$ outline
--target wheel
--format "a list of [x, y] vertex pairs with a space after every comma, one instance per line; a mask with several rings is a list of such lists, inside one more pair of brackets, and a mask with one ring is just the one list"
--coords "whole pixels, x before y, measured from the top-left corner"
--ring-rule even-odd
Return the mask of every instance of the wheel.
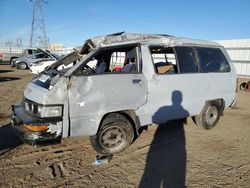
[[25, 62], [21, 62], [19, 63], [18, 64], [18, 68], [23, 70], [27, 68], [27, 64]]
[[197, 126], [201, 127], [207, 130], [208, 130], [212, 128], [216, 125], [220, 118], [221, 107], [217, 102], [211, 101], [213, 102], [208, 102], [204, 107], [200, 114], [196, 116], [193, 117], [193, 119]]
[[130, 121], [124, 116], [120, 114], [114, 113], [109, 115], [103, 120], [103, 121], [99, 130], [96, 136], [92, 136], [91, 139], [91, 143], [94, 149], [99, 153], [103, 155], [109, 155], [113, 154], [118, 153], [124, 150], [132, 143], [134, 136], [134, 130], [132, 125]]

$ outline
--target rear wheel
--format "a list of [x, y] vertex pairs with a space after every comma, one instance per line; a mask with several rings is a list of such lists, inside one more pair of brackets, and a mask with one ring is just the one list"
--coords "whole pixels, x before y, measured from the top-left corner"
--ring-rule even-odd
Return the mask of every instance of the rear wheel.
[[204, 107], [200, 114], [196, 116], [193, 117], [193, 119], [197, 126], [201, 127], [207, 130], [211, 129], [212, 128], [216, 125], [220, 118], [221, 112], [221, 107], [217, 102], [211, 101], [213, 102], [208, 102]]
[[113, 113], [113, 114], [108, 115], [103, 121], [99, 130], [96, 136], [92, 136], [91, 139], [91, 143], [94, 149], [99, 153], [104, 155], [108, 155], [118, 153], [124, 150], [132, 143], [134, 136], [134, 131], [133, 127], [131, 123], [127, 118], [120, 114]]
[[25, 62], [21, 62], [19, 63], [18, 64], [18, 68], [23, 70], [27, 68], [27, 64]]

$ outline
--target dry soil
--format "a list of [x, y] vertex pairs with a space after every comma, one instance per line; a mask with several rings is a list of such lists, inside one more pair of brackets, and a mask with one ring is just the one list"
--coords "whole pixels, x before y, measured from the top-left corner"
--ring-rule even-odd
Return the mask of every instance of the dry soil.
[[235, 109], [227, 109], [216, 127], [209, 131], [198, 129], [189, 117], [186, 122], [179, 120], [170, 122], [163, 126], [150, 126], [147, 131], [143, 131], [139, 137], [128, 149], [121, 153], [113, 156], [112, 160], [108, 164], [94, 165], [96, 154], [90, 144], [88, 137], [76, 137], [63, 139], [62, 144], [37, 148], [24, 144], [16, 137], [11, 128], [10, 123], [10, 105], [20, 100], [24, 89], [27, 82], [33, 77], [28, 70], [23, 71], [12, 68], [8, 65], [0, 65], [0, 187], [108, 187], [212, 187], [250, 187], [250, 93], [242, 92], [237, 92], [237, 105]]

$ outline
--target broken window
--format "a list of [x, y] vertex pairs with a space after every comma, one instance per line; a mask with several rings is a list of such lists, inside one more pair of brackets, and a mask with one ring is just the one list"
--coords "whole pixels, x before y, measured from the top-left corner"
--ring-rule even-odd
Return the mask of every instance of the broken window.
[[177, 69], [175, 54], [173, 50], [173, 48], [169, 47], [159, 46], [161, 47], [150, 47], [150, 51], [152, 56], [153, 64], [154, 62], [155, 71], [159, 74], [173, 74], [178, 72]]
[[77, 75], [89, 75], [104, 74], [125, 73], [138, 73], [139, 71], [138, 56], [137, 54], [138, 48], [137, 46], [124, 46], [126, 47], [105, 48], [107, 49], [100, 50], [93, 55], [87, 62], [88, 63], [84, 63], [82, 67], [81, 66], [77, 72]]
[[230, 68], [229, 64], [221, 50], [218, 48], [212, 48], [200, 47], [196, 47], [196, 50], [199, 58], [200, 66], [200, 72], [230, 72]]

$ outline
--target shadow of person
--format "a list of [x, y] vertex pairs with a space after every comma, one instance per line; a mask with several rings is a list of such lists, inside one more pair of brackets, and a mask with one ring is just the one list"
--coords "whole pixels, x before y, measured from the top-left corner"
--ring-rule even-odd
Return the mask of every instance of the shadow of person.
[[[185, 187], [186, 161], [185, 134], [183, 125], [186, 124], [186, 117], [190, 114], [181, 106], [182, 100], [182, 95], [180, 91], [174, 91], [172, 94], [172, 105], [162, 107], [154, 114], [153, 118], [153, 122], [161, 122], [156, 131], [148, 153], [145, 169], [139, 187], [143, 188], [146, 187]], [[169, 121], [167, 123], [163, 123], [165, 117], [170, 116], [171, 118], [176, 116], [170, 114], [175, 112], [178, 114], [181, 119]]]
[[5, 153], [17, 147], [23, 143], [16, 135], [14, 131], [10, 125], [11, 124], [7, 124], [0, 127], [0, 156]]

